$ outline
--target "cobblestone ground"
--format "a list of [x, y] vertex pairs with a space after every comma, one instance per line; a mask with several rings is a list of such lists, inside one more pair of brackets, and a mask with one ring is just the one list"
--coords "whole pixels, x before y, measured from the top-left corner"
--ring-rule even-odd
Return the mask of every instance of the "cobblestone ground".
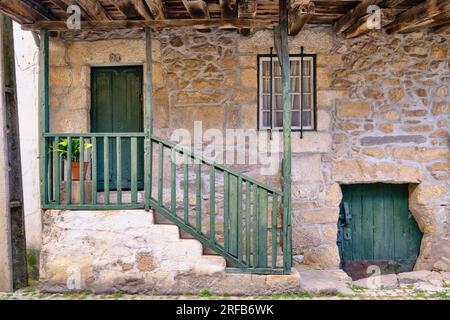
[[134, 295], [117, 292], [113, 294], [94, 294], [88, 291], [61, 293], [50, 293], [42, 292], [32, 287], [22, 289], [10, 294], [0, 293], [0, 300], [239, 300], [243, 299], [258, 300], [273, 300], [271, 299], [294, 300], [450, 300], [450, 288], [444, 288], [440, 291], [436, 291], [432, 292], [428, 291], [416, 290], [406, 287], [398, 289], [386, 290], [377, 289], [377, 290], [364, 289], [359, 287], [349, 286], [352, 293], [347, 294], [327, 295], [317, 295], [306, 293], [298, 293], [263, 296], [241, 296], [215, 295], [211, 294], [206, 290], [197, 295], [187, 293], [183, 295], [175, 296], [145, 295], [141, 294]]

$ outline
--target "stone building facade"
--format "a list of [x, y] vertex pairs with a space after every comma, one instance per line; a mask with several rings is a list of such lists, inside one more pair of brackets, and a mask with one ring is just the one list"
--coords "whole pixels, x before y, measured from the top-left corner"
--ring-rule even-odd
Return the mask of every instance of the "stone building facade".
[[[317, 54], [317, 129], [305, 132], [301, 140], [299, 131], [292, 134], [293, 165], [292, 210], [293, 252], [296, 263], [319, 268], [339, 268], [340, 258], [337, 243], [337, 224], [342, 196], [340, 184], [377, 183], [409, 184], [409, 208], [424, 235], [415, 269], [450, 270], [450, 153], [449, 142], [450, 112], [450, 35], [428, 33], [399, 34], [390, 36], [374, 32], [353, 40], [346, 40], [335, 36], [330, 27], [306, 27], [298, 36], [289, 39], [290, 53], [299, 53], [302, 45], [307, 53]], [[202, 121], [203, 128], [257, 130], [258, 54], [267, 54], [274, 42], [271, 31], [257, 31], [249, 37], [221, 29], [203, 30], [179, 29], [155, 32], [153, 41], [154, 73], [154, 130], [157, 137], [170, 138], [175, 129], [185, 128], [193, 132], [194, 121]], [[89, 132], [90, 86], [90, 66], [145, 65], [145, 40], [138, 38], [125, 40], [78, 41], [50, 40], [50, 89], [51, 127], [53, 132]], [[235, 169], [275, 186], [280, 186], [280, 173], [264, 177], [256, 165], [233, 165]], [[282, 135], [275, 131], [269, 145], [270, 149], [281, 158]], [[236, 152], [255, 152], [241, 149]], [[262, 137], [265, 132], [254, 132]]]

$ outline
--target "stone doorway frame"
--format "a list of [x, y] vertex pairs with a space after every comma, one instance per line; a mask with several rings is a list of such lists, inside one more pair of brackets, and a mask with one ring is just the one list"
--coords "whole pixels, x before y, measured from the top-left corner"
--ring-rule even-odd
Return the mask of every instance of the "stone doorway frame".
[[[343, 160], [334, 164], [333, 171], [334, 184], [330, 187], [336, 191], [336, 200], [339, 199], [339, 203], [336, 208], [339, 210], [339, 206], [342, 201], [342, 192], [341, 185], [346, 184], [368, 184], [375, 183], [398, 184], [408, 184], [408, 207], [410, 212], [416, 221], [420, 230], [423, 234], [421, 242], [419, 255], [413, 269], [414, 271], [421, 270], [426, 270], [439, 269], [439, 254], [437, 249], [436, 240], [443, 231], [443, 223], [440, 226], [436, 221], [445, 221], [445, 209], [440, 209], [438, 198], [442, 195], [443, 189], [438, 185], [434, 185], [425, 181], [425, 175], [416, 167], [411, 167], [388, 162], [378, 163], [367, 163], [361, 160]], [[351, 166], [353, 170], [343, 170], [342, 164], [343, 162], [345, 167]]]

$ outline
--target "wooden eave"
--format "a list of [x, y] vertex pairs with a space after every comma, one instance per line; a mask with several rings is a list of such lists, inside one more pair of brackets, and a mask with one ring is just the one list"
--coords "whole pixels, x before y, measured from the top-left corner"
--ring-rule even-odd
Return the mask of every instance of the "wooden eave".
[[[26, 30], [35, 30], [46, 29], [50, 31], [67, 31], [66, 21], [69, 15], [66, 11], [69, 4], [77, 4], [81, 9], [82, 31], [111, 31], [123, 29], [164, 28], [190, 26], [202, 28], [216, 26], [227, 29], [251, 30], [271, 28], [279, 21], [279, 0], [0, 0], [0, 10], [20, 24]], [[382, 10], [382, 27], [389, 32], [408, 32], [432, 28], [436, 32], [448, 33], [450, 21], [450, 1], [446, 0], [290, 0], [288, 3], [290, 34], [296, 35], [305, 24], [314, 25], [321, 24], [332, 25], [337, 33], [350, 38], [359, 36], [370, 31], [363, 25], [368, 18], [367, 8], [371, 5], [378, 5]]]

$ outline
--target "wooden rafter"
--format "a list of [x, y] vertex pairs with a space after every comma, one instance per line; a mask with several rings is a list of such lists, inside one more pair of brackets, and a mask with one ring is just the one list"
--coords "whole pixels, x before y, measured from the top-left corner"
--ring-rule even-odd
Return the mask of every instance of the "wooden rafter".
[[384, 0], [364, 0], [358, 4], [355, 8], [349, 11], [343, 16], [335, 23], [333, 28], [336, 33], [342, 33], [353, 25], [363, 16], [367, 14], [367, 9], [373, 5], [377, 5]]
[[[273, 28], [273, 22], [268, 20], [254, 19], [167, 19], [165, 20], [151, 20], [141, 21], [135, 20], [96, 21], [82, 21], [81, 25], [81, 29], [87, 31], [92, 30], [101, 31], [105, 31], [125, 29], [141, 29], [146, 27], [155, 29], [173, 27], [223, 27], [246, 28]], [[44, 29], [51, 31], [69, 31], [65, 21], [41, 21], [34, 23], [21, 25], [23, 30], [34, 31]]]
[[394, 8], [407, 2], [407, 0], [384, 0], [381, 4], [380, 2], [380, 6], [384, 8]]
[[0, 0], [0, 6], [3, 12], [15, 20], [20, 23], [31, 23], [37, 21], [39, 21], [41, 17], [33, 10], [32, 10], [22, 2], [17, 1], [5, 0]]
[[31, 10], [35, 11], [35, 12], [45, 20], [53, 20], [57, 18], [50, 12], [48, 8], [43, 5], [40, 1], [34, 0], [22, 0], [22, 3]]
[[142, 0], [115, 0], [111, 1], [128, 19], [133, 20], [151, 20], [152, 17], [145, 4]]
[[153, 19], [157, 20], [161, 20], [165, 19], [166, 15], [165, 14], [164, 4], [163, 6], [162, 0], [145, 0], [146, 3], [153, 17]]
[[75, 0], [77, 1], [69, 0], [64, 0], [65, 3], [69, 5], [75, 4], [79, 6], [92, 20], [105, 21], [112, 20], [111, 18], [104, 8], [98, 1], [99, 0]]
[[236, 8], [237, 8], [236, 4], [236, 0], [219, 0], [220, 5], [221, 9], [221, 14], [222, 18], [231, 19], [231, 18], [235, 18], [237, 14], [237, 12]]
[[207, 4], [202, 0], [182, 0], [183, 3], [186, 9], [190, 16], [194, 19], [208, 19], [211, 17], [210, 16]]
[[[256, 17], [257, 11], [257, 1], [255, 0], [240, 0], [238, 4], [238, 17], [241, 19], [253, 19]], [[242, 28], [238, 31], [243, 35], [250, 35], [253, 31], [252, 29], [248, 28]]]
[[398, 16], [395, 21], [390, 24], [386, 27], [386, 31], [389, 35], [395, 32], [406, 32], [416, 30], [419, 28], [424, 28], [433, 27], [438, 25], [447, 23], [450, 16], [450, 1], [434, 0], [428, 0], [420, 4], [405, 11]]
[[239, 18], [252, 19], [256, 17], [257, 11], [257, 1], [255, 0], [240, 0], [238, 4], [238, 16]]
[[314, 3], [310, 0], [291, 0], [289, 4], [288, 13], [288, 23], [289, 33], [292, 37], [298, 34], [306, 23], [313, 17], [315, 11], [315, 7]]

